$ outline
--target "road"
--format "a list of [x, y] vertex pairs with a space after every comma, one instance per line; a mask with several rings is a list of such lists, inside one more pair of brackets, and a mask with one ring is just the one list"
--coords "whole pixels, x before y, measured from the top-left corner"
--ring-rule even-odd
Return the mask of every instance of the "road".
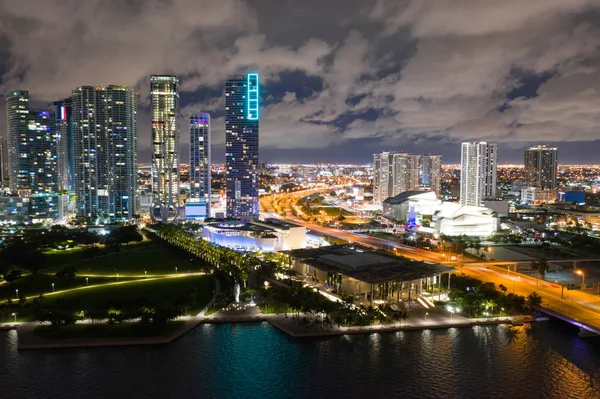
[[[564, 296], [561, 300], [563, 287], [559, 285], [524, 275], [510, 272], [503, 267], [496, 267], [495, 265], [515, 264], [515, 261], [509, 262], [477, 262], [460, 258], [456, 261], [450, 262], [442, 254], [415, 248], [379, 238], [354, 233], [330, 228], [310, 223], [290, 215], [289, 209], [285, 209], [286, 218], [270, 211], [274, 207], [269, 205], [269, 201], [266, 197], [260, 202], [268, 217], [273, 217], [304, 226], [308, 229], [330, 236], [347, 241], [361, 244], [371, 248], [382, 249], [407, 258], [435, 262], [451, 267], [460, 267], [461, 271], [465, 274], [483, 281], [493, 282], [498, 286], [502, 284], [517, 294], [526, 296], [536, 291], [542, 298], [542, 308], [550, 313], [569, 321], [580, 323], [589, 329], [600, 334], [600, 297], [595, 295], [579, 291], [568, 291], [564, 288]], [[294, 200], [294, 193], [279, 199], [277, 203], [291, 207]]]

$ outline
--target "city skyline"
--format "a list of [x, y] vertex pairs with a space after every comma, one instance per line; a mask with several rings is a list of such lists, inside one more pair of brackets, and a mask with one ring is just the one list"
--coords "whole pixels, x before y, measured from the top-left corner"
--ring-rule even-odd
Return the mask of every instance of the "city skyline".
[[[251, 70], [260, 72], [263, 80], [262, 162], [368, 162], [372, 154], [387, 150], [441, 154], [447, 162], [459, 163], [461, 152], [455, 148], [463, 141], [482, 140], [499, 143], [500, 163], [520, 162], [525, 149], [540, 142], [561, 148], [561, 163], [594, 163], [599, 147], [597, 117], [600, 76], [598, 69], [598, 6], [589, 0], [536, 2], [518, 6], [514, 0], [497, 5], [479, 4], [477, 24], [473, 24], [471, 1], [460, 0], [451, 8], [428, 1], [397, 4], [388, 0], [367, 4], [353, 0], [323, 4], [311, 1], [286, 6], [270, 1], [256, 3], [227, 1], [190, 8], [180, 1], [167, 8], [107, 2], [99, 11], [84, 3], [75, 8], [59, 3], [48, 6], [58, 12], [47, 15], [29, 14], [25, 5], [1, 6], [2, 16], [11, 27], [0, 34], [8, 40], [0, 71], [0, 93], [5, 95], [12, 90], [31, 89], [36, 108], [69, 94], [65, 90], [85, 84], [117, 83], [127, 85], [140, 92], [140, 162], [150, 162], [150, 103], [146, 77], [152, 73], [176, 74], [181, 82], [180, 126], [191, 111], [211, 112], [214, 127], [224, 122], [222, 81], [230, 74]], [[141, 33], [159, 13], [174, 34], [155, 37]], [[41, 50], [60, 42], [72, 44], [61, 57], [46, 58]], [[114, 30], [95, 27], [97, 19], [119, 21], [126, 15], [136, 15]], [[224, 134], [214, 129], [215, 162], [223, 162]], [[100, 56], [108, 45], [117, 68], [105, 66]], [[74, 74], [71, 66], [83, 53], [87, 57]], [[209, 22], [200, 15], [212, 12], [221, 17]], [[5, 115], [0, 115], [0, 136], [4, 136]], [[70, 24], [58, 23], [61, 15], [70, 15]], [[102, 37], [91, 40], [94, 31], [106, 30]], [[24, 25], [36, 26], [36, 31], [24, 34]], [[447, 24], [431, 23], [448, 17]], [[313, 29], [294, 29], [306, 26], [309, 21]], [[203, 54], [200, 61], [189, 54]], [[101, 18], [89, 18], [97, 12]], [[202, 62], [210, 54], [211, 62]]]

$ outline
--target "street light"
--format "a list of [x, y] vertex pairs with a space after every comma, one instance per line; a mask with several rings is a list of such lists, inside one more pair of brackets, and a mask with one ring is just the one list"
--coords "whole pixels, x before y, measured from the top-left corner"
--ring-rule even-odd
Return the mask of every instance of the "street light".
[[117, 272], [117, 283], [119, 280], [119, 275]]
[[18, 313], [12, 313], [11, 316], [14, 316], [15, 324], [17, 320], [16, 318], [17, 314]]
[[427, 316], [428, 316], [428, 312], [426, 312], [425, 315], [424, 319], [426, 320]]
[[17, 289], [15, 289], [16, 295], [17, 300], [19, 297], [19, 290]]
[[52, 283], [52, 292], [55, 292], [55, 283]]
[[90, 278], [86, 277], [86, 286], [90, 285], [89, 284], [89, 279]]
[[177, 274], [177, 272], [178, 268], [176, 266], [175, 268], [175, 274]]
[[585, 284], [585, 276], [583, 271], [582, 270], [578, 270], [577, 273], [577, 274], [582, 276], [582, 284], [586, 285]]

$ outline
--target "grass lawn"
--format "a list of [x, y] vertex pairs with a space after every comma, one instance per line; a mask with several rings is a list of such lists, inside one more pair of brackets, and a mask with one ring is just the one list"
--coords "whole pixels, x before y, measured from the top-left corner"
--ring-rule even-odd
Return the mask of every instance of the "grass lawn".
[[36, 327], [32, 332], [39, 337], [50, 339], [76, 339], [99, 338], [123, 338], [146, 337], [158, 337], [175, 331], [183, 327], [184, 321], [172, 321], [163, 326], [145, 325], [139, 323], [107, 324], [79, 324], [58, 328], [52, 326], [46, 325]]
[[[77, 274], [88, 274], [95, 275], [116, 276], [117, 272], [120, 276], [139, 276], [144, 275], [144, 269], [148, 275], [155, 275], [174, 274], [176, 269], [178, 273], [196, 272], [200, 271], [200, 265], [198, 261], [190, 262], [191, 256], [186, 255], [182, 252], [171, 250], [160, 245], [145, 242], [140, 244], [136, 244], [131, 251], [129, 247], [124, 247], [118, 252], [110, 252], [106, 255], [97, 257], [93, 259], [81, 259], [81, 252], [77, 252], [69, 259], [73, 260], [77, 256], [79, 256], [79, 261], [73, 265], [77, 270]], [[55, 265], [43, 271], [55, 272], [62, 266], [48, 262]], [[61, 256], [64, 260], [66, 255], [48, 255], [48, 259], [54, 256]]]
[[[271, 305], [267, 306], [267, 305], [262, 304], [258, 306], [262, 314], [285, 314], [285, 307], [283, 306], [275, 306]], [[287, 313], [290, 314], [294, 314], [293, 308], [287, 307]]]
[[[63, 266], [69, 264], [87, 260], [83, 257], [84, 247], [77, 247], [66, 250], [48, 250], [44, 252], [46, 259], [46, 268], [53, 268], [58, 269]], [[121, 246], [121, 251], [125, 251], [143, 247], [148, 245], [148, 240], [140, 243], [132, 243]]]
[[[180, 295], [185, 294], [194, 289], [198, 290], [201, 295], [196, 306], [187, 310], [186, 315], [196, 315], [211, 300], [213, 293], [213, 279], [209, 276], [186, 276], [154, 279], [148, 278], [125, 283], [120, 283], [93, 287], [46, 296], [46, 305], [59, 298], [66, 300], [79, 302], [82, 309], [98, 307], [106, 303], [107, 299], [114, 301], [142, 298], [157, 302], [171, 302], [177, 299]], [[34, 309], [31, 303], [18, 310], [19, 320], [29, 320], [33, 318]]]
[[[23, 295], [27, 297], [36, 296], [40, 294], [46, 295], [52, 292], [52, 285], [54, 282], [54, 290], [57, 291], [90, 285], [94, 285], [110, 283], [117, 281], [116, 277], [89, 277], [87, 282], [85, 277], [63, 278], [62, 279], [49, 274], [39, 273], [36, 275], [28, 274], [11, 284], [4, 284], [0, 285], [0, 303], [8, 298], [18, 302], [16, 290], [18, 289], [19, 296]], [[119, 277], [119, 281], [133, 280], [130, 278], [123, 278]]]

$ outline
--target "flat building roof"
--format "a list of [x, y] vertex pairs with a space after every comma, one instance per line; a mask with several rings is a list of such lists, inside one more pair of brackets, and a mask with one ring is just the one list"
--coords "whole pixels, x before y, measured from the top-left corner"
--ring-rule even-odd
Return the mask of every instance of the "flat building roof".
[[351, 244], [345, 244], [315, 248], [301, 249], [285, 251], [285, 253], [298, 260], [322, 271], [333, 273], [339, 273], [370, 284], [375, 284], [394, 281], [403, 282], [411, 281], [423, 278], [432, 277], [441, 273], [449, 273], [457, 270], [440, 264], [421, 261], [416, 261]]

